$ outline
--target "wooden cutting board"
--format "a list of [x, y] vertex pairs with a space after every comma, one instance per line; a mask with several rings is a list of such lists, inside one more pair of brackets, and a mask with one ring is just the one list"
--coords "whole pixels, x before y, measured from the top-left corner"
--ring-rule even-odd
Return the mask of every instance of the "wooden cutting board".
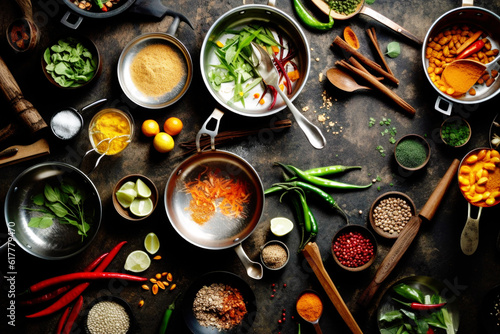
[[[14, 145], [0, 152], [0, 167], [6, 166], [27, 160], [35, 158], [49, 154], [50, 150], [48, 142], [46, 139], [42, 138], [32, 144], [28, 145]], [[3, 153], [10, 153], [5, 156], [2, 156]]]

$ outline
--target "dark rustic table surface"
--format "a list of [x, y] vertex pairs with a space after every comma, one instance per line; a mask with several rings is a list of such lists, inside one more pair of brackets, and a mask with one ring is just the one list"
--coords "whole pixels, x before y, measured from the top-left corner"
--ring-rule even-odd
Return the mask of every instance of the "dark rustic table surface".
[[[118, 59], [124, 46], [135, 37], [146, 32], [165, 32], [173, 20], [168, 16], [160, 21], [127, 13], [105, 20], [85, 19], [77, 31], [66, 28], [59, 21], [69, 8], [60, 0], [33, 0], [35, 19], [42, 36], [33, 53], [16, 55], [11, 52], [2, 33], [0, 52], [26, 97], [39, 111], [45, 120], [49, 120], [53, 112], [65, 106], [81, 107], [100, 98], [108, 98], [107, 106], [128, 110], [133, 115], [136, 131], [129, 147], [119, 155], [105, 158], [89, 176], [98, 189], [103, 205], [103, 219], [97, 236], [85, 251], [67, 260], [49, 261], [37, 258], [16, 247], [15, 252], [15, 289], [18, 293], [28, 285], [48, 277], [81, 270], [87, 263], [122, 240], [129, 241], [109, 267], [110, 271], [122, 271], [126, 257], [132, 250], [143, 249], [143, 239], [150, 231], [159, 235], [162, 260], [154, 262], [144, 275], [167, 271], [172, 273], [177, 289], [154, 296], [134, 284], [93, 283], [84, 293], [84, 308], [97, 297], [111, 294], [119, 296], [130, 303], [142, 333], [155, 333], [168, 304], [202, 274], [221, 270], [237, 274], [250, 285], [256, 296], [258, 310], [250, 333], [297, 333], [297, 318], [292, 319], [295, 300], [302, 290], [310, 288], [317, 290], [326, 305], [320, 323], [324, 333], [345, 333], [349, 331], [302, 256], [295, 253], [300, 237], [297, 229], [282, 239], [293, 252], [285, 269], [275, 273], [265, 272], [262, 280], [250, 279], [233, 250], [205, 250], [192, 245], [178, 235], [168, 220], [163, 202], [163, 194], [169, 174], [187, 156], [179, 146], [166, 155], [154, 151], [150, 140], [140, 134], [140, 126], [146, 118], [162, 122], [169, 116], [180, 117], [185, 129], [175, 138], [177, 143], [192, 140], [207, 117], [217, 105], [202, 81], [199, 66], [200, 49], [205, 35], [216, 19], [232, 8], [242, 5], [242, 0], [214, 1], [183, 0], [174, 2], [163, 0], [165, 5], [186, 15], [194, 25], [194, 30], [182, 22], [176, 34], [190, 52], [194, 63], [194, 77], [190, 88], [183, 98], [174, 105], [158, 110], [143, 109], [128, 101], [119, 86], [116, 71]], [[331, 31], [320, 33], [303, 27], [311, 48], [311, 69], [307, 84], [295, 102], [299, 109], [309, 107], [302, 114], [323, 130], [328, 145], [320, 151], [312, 148], [287, 109], [275, 115], [261, 118], [248, 118], [226, 111], [220, 130], [230, 130], [256, 126], [264, 128], [279, 118], [291, 118], [293, 123], [290, 129], [247, 138], [221, 147], [246, 159], [257, 170], [265, 188], [280, 180], [280, 171], [272, 165], [276, 160], [305, 168], [338, 164], [363, 166], [362, 171], [353, 171], [339, 178], [345, 182], [364, 183], [379, 179], [371, 188], [361, 191], [331, 193], [356, 224], [367, 224], [370, 205], [381, 194], [388, 191], [403, 191], [412, 198], [418, 209], [422, 207], [454, 158], [460, 159], [471, 149], [488, 145], [488, 127], [498, 111], [498, 97], [482, 104], [454, 106], [453, 113], [465, 117], [472, 126], [472, 140], [462, 149], [449, 149], [439, 140], [439, 127], [445, 116], [433, 109], [437, 95], [425, 77], [421, 59], [421, 48], [366, 16], [359, 15], [347, 21], [337, 21]], [[363, 309], [356, 302], [394, 242], [378, 237], [379, 249], [376, 261], [368, 270], [357, 273], [344, 272], [333, 261], [330, 249], [332, 237], [345, 221], [314, 204], [313, 209], [319, 221], [319, 233], [316, 239], [327, 271], [364, 333], [377, 333], [376, 310], [383, 291], [398, 279], [414, 275], [430, 276], [445, 284], [449, 298], [457, 303], [460, 315], [459, 333], [482, 333], [480, 304], [489, 289], [500, 283], [499, 254], [496, 245], [499, 228], [500, 207], [484, 209], [482, 214], [479, 247], [472, 256], [462, 254], [459, 241], [467, 214], [467, 205], [454, 179], [433, 220], [423, 224], [415, 240], [380, 290], [369, 308]], [[342, 56], [329, 47], [333, 40], [349, 24], [360, 38], [361, 51], [373, 59], [377, 59], [364, 30], [375, 26], [382, 49], [392, 40], [401, 43], [401, 56], [386, 60], [401, 83], [393, 90], [417, 109], [415, 117], [408, 117], [390, 100], [377, 93], [346, 94], [335, 89], [326, 79], [326, 72]], [[59, 36], [80, 34], [90, 37], [100, 50], [103, 61], [102, 74], [94, 84], [84, 89], [68, 92], [51, 87], [41, 73], [40, 59], [44, 49]], [[154, 181], [162, 196], [154, 213], [141, 223], [128, 224], [114, 210], [111, 198], [113, 186], [122, 176], [140, 172]], [[445, 12], [461, 5], [460, 0], [415, 1], [376, 0], [370, 7], [397, 22], [422, 39], [433, 22]], [[396, 140], [406, 134], [415, 133], [426, 137], [431, 146], [431, 158], [427, 167], [420, 173], [407, 173], [396, 167], [392, 153], [394, 148], [378, 124], [385, 116], [397, 130]], [[91, 146], [84, 130], [75, 141], [63, 144], [50, 138], [51, 155], [0, 168], [0, 202], [3, 206], [10, 183], [26, 168], [43, 161], [60, 161], [79, 167], [83, 155]], [[39, 319], [25, 319], [25, 315], [33, 311], [17, 305], [15, 309], [15, 327], [8, 325], [10, 311], [6, 310], [12, 285], [3, 279], [2, 286], [0, 332], [35, 333], [53, 333], [62, 311]], [[274, 237], [270, 231], [270, 219], [279, 216], [294, 218], [291, 209], [273, 196], [266, 199], [263, 215], [258, 227], [242, 245], [252, 259], [258, 260], [260, 246]], [[9, 23], [21, 14], [13, 1], [2, 1], [0, 31], [5, 31]], [[171, 333], [188, 332], [179, 311], [172, 318]], [[30, 143], [34, 140], [22, 130], [11, 143], [2, 143], [2, 150], [9, 145]], [[12, 118], [7, 101], [0, 101], [1, 125], [6, 125]], [[277, 6], [298, 21], [291, 1], [277, 0]], [[500, 1], [477, 0], [475, 4], [499, 13]], [[308, 1], [304, 1], [310, 11], [320, 19], [326, 18]], [[2, 276], [9, 271], [4, 253], [1, 260]], [[313, 333], [313, 326], [303, 323], [302, 333]], [[278, 324], [283, 309], [287, 309], [287, 322]], [[87, 126], [96, 109], [83, 115]], [[387, 153], [384, 157], [375, 149], [380, 144]], [[83, 319], [79, 318], [76, 332], [82, 332]], [[136, 307], [140, 299], [146, 300], [142, 308]], [[377, 121], [373, 127], [368, 126], [371, 117]], [[320, 114], [327, 118], [326, 122], [318, 121]], [[325, 104], [325, 99], [331, 99], [331, 105]], [[273, 283], [276, 291], [271, 299]]]

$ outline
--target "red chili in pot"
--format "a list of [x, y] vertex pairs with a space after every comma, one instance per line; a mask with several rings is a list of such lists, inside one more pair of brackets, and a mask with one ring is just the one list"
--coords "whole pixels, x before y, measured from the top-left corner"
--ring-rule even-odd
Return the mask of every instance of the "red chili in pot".
[[354, 268], [364, 265], [374, 256], [374, 246], [370, 239], [358, 232], [347, 232], [337, 237], [333, 246], [333, 251], [340, 264], [347, 267]]

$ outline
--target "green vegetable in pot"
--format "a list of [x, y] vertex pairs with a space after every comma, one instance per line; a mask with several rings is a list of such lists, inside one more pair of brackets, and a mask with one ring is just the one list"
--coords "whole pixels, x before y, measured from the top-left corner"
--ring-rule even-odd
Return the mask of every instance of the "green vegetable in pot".
[[72, 38], [60, 39], [57, 44], [53, 45], [45, 50], [43, 57], [46, 64], [45, 69], [49, 73], [56, 83], [63, 87], [77, 87], [82, 85], [91, 80], [97, 71], [97, 59], [79, 40]]
[[400, 48], [400, 44], [397, 42], [390, 42], [387, 46], [387, 51], [386, 53], [389, 57], [394, 58], [398, 57], [399, 56], [401, 52]]

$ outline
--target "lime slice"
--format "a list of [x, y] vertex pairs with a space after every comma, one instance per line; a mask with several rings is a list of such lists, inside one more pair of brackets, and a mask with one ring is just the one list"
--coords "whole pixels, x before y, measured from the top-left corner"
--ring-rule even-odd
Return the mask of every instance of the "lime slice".
[[283, 217], [277, 217], [272, 219], [271, 218], [270, 227], [271, 231], [274, 235], [279, 236], [283, 236], [290, 232], [293, 229], [294, 225], [292, 221], [287, 218]]
[[144, 198], [148, 198], [150, 197], [152, 193], [150, 189], [141, 179], [137, 179], [136, 183], [135, 184], [135, 189], [137, 192], [138, 196]]
[[120, 187], [118, 191], [130, 189], [134, 189], [135, 187], [135, 183], [132, 181], [128, 181], [126, 182]]
[[133, 272], [142, 272], [149, 268], [150, 264], [151, 264], [151, 260], [149, 256], [146, 252], [140, 250], [136, 250], [129, 254], [126, 260], [124, 267], [124, 269]]
[[122, 190], [118, 190], [116, 193], [116, 197], [118, 201], [123, 208], [129, 208], [134, 200], [137, 196], [137, 192], [133, 189], [129, 188], [129, 189]]
[[149, 198], [135, 198], [130, 205], [130, 211], [135, 215], [139, 217], [143, 217], [149, 215], [153, 210], [153, 203], [151, 199]]
[[147, 252], [151, 254], [155, 254], [159, 249], [160, 245], [159, 240], [156, 234], [151, 232], [146, 237], [144, 241], [144, 246]]

